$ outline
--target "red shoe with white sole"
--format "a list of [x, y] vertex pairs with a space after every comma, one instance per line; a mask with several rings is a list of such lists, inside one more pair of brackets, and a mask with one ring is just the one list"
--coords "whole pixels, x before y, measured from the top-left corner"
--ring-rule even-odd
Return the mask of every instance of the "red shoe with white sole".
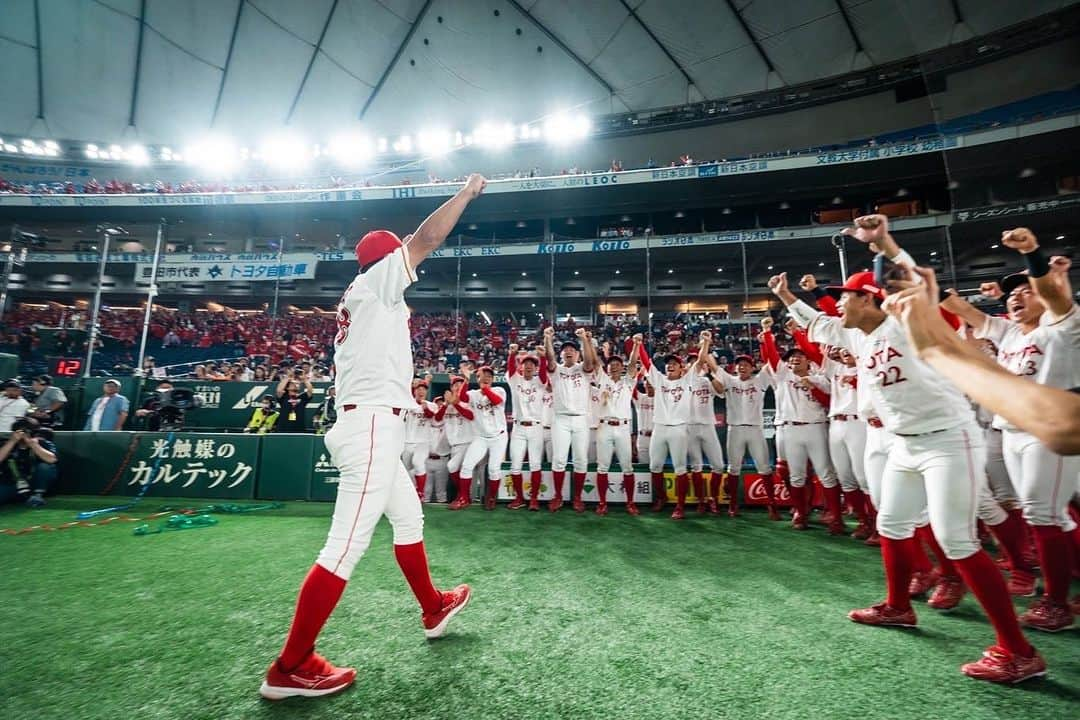
[[430, 614], [422, 614], [422, 622], [426, 639], [432, 639], [438, 638], [443, 635], [450, 620], [467, 605], [471, 597], [471, 590], [468, 584], [462, 584], [451, 590], [443, 593], [443, 606], [440, 611]]
[[884, 603], [880, 603], [869, 608], [852, 610], [848, 613], [848, 617], [854, 622], [862, 624], [882, 626], [913, 627], [917, 626], [917, 619], [913, 609], [899, 610]]
[[277, 660], [270, 667], [259, 691], [263, 698], [274, 701], [292, 697], [315, 697], [328, 695], [344, 690], [354, 682], [356, 675], [355, 668], [340, 668], [333, 665], [320, 655], [313, 652], [303, 663], [289, 672], [282, 671]]
[[984, 651], [982, 658], [975, 662], [966, 664], [961, 667], [961, 672], [971, 678], [1000, 683], [1015, 684], [1031, 678], [1046, 675], [1047, 666], [1045, 660], [1036, 652], [1029, 658], [1019, 657], [998, 646], [993, 646]]

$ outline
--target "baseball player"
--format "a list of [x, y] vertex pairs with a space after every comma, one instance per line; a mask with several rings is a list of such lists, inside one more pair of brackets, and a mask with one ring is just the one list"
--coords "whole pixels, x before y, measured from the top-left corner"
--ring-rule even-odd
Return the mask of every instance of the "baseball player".
[[[894, 436], [882, 479], [878, 523], [888, 588], [887, 601], [848, 614], [854, 622], [872, 625], [914, 626], [918, 622], [910, 604], [909, 587], [915, 528], [919, 515], [928, 509], [934, 535], [988, 614], [998, 640], [981, 658], [960, 668], [969, 677], [996, 682], [1013, 683], [1046, 673], [1046, 663], [1021, 632], [1003, 577], [979, 543], [976, 527], [976, 508], [981, 486], [985, 484], [985, 449], [980, 432], [966, 399], [956, 388], [918, 359], [899, 321], [881, 311], [882, 290], [873, 283], [873, 273], [855, 273], [840, 287], [828, 290], [839, 297], [840, 319], [816, 311], [788, 291], [786, 274], [770, 277], [769, 286], [803, 327], [808, 327], [811, 341], [848, 348], [860, 361], [859, 386], [865, 385], [885, 429]], [[887, 217], [877, 215], [860, 217], [849, 234], [902, 265], [915, 265], [889, 235]]]
[[599, 420], [599, 431], [597, 441], [597, 481], [599, 500], [596, 513], [602, 516], [607, 514], [607, 495], [609, 488], [608, 474], [613, 456], [617, 457], [620, 469], [623, 474], [623, 488], [625, 493], [627, 514], [639, 515], [634, 499], [635, 478], [633, 468], [630, 430], [632, 420], [631, 397], [634, 390], [639, 361], [636, 354], [630, 357], [628, 374], [621, 358], [617, 356], [608, 357], [604, 371], [598, 371], [600, 395]]
[[869, 489], [866, 478], [864, 462], [867, 424], [858, 416], [858, 370], [855, 356], [843, 348], [830, 349], [823, 368], [830, 383], [829, 434], [829, 446], [831, 459], [847, 502], [854, 512], [858, 523], [851, 537], [863, 540], [869, 539], [872, 531], [866, 509], [865, 494]]
[[546, 369], [546, 360], [529, 353], [519, 358], [518, 344], [510, 344], [506, 380], [511, 390], [514, 424], [510, 439], [511, 476], [516, 497], [508, 506], [511, 511], [525, 506], [522, 470], [527, 452], [529, 462], [530, 510], [539, 510], [539, 494], [544, 443], [543, 426], [543, 397], [548, 381]]
[[423, 501], [443, 504], [447, 503], [447, 491], [449, 476], [448, 462], [450, 457], [451, 449], [445, 430], [445, 398], [441, 396], [435, 398], [436, 416], [431, 419], [431, 426], [432, 434], [428, 459], [426, 465], [428, 480], [426, 492]]
[[[692, 388], [690, 419], [688, 426], [688, 462], [699, 515], [707, 513], [718, 514], [717, 501], [725, 467], [723, 452], [716, 429], [716, 418], [714, 408], [714, 398], [723, 394], [722, 385], [718, 384], [712, 371], [706, 367], [706, 373], [695, 372], [691, 374]], [[698, 355], [702, 360], [702, 366], [707, 365], [711, 355], [709, 351], [712, 340], [711, 331], [703, 331], [700, 337], [701, 346]], [[703, 474], [705, 459], [710, 467], [710, 482], [707, 490]]]
[[332, 523], [326, 543], [301, 586], [294, 618], [282, 651], [269, 668], [259, 691], [264, 698], [278, 700], [294, 696], [319, 696], [341, 691], [354, 682], [356, 669], [333, 665], [314, 650], [317, 637], [339, 600], [358, 560], [367, 548], [378, 521], [385, 514], [392, 525], [395, 557], [422, 610], [421, 622], [426, 638], [443, 636], [449, 622], [470, 600], [470, 587], [464, 583], [449, 591], [438, 591], [432, 583], [423, 541], [423, 509], [410, 477], [401, 460], [405, 437], [403, 411], [416, 403], [410, 391], [413, 369], [405, 290], [416, 278], [416, 267], [443, 243], [469, 203], [481, 194], [487, 181], [474, 173], [459, 192], [430, 215], [403, 244], [391, 231], [368, 232], [355, 247], [360, 270], [344, 293], [337, 310], [335, 353], [338, 421], [325, 437], [325, 445], [340, 476]]
[[567, 461], [572, 458], [574, 469], [572, 481], [573, 509], [577, 512], [584, 512], [585, 508], [581, 496], [586, 476], [589, 437], [587, 416], [590, 399], [590, 382], [596, 366], [596, 354], [590, 337], [584, 329], [578, 328], [575, 335], [585, 347], [583, 359], [580, 347], [575, 341], [564, 342], [560, 349], [561, 363], [557, 362], [553, 345], [554, 327], [544, 329], [544, 343], [553, 395], [553, 417], [552, 436], [553, 452], [552, 469], [555, 494], [549, 505], [550, 512], [557, 512], [562, 505]]
[[653, 422], [655, 406], [655, 389], [646, 379], [642, 379], [635, 388], [632, 399], [636, 420], [636, 446], [638, 462], [645, 465], [650, 463], [649, 449], [653, 428]]
[[809, 359], [804, 351], [796, 347], [786, 353], [782, 364], [772, 331], [768, 330], [762, 333], [762, 354], [773, 377], [777, 406], [777, 424], [784, 428], [784, 450], [790, 470], [791, 493], [794, 507], [792, 527], [799, 530], [807, 530], [810, 499], [813, 487], [807, 488], [807, 460], [811, 461], [824, 489], [829, 518], [828, 531], [831, 535], [844, 533], [839, 485], [828, 453], [828, 422], [826, 410], [829, 402], [826, 396], [829, 385], [827, 378], [819, 372], [812, 373]]
[[[954, 295], [943, 306], [957, 313], [976, 329], [976, 336], [989, 339], [998, 347], [998, 363], [1013, 373], [1044, 385], [1066, 389], [1080, 385], [1080, 313], [1065, 285], [1056, 281], [1055, 275], [1068, 273], [1068, 260], [1052, 269], [1034, 234], [1025, 227], [1003, 232], [1001, 243], [1023, 254], [1028, 271], [1007, 276], [991, 293], [1004, 297], [1009, 319], [988, 316]], [[1024, 516], [1033, 529], [1045, 591], [1020, 617], [1022, 625], [1054, 633], [1073, 625], [1074, 618], [1069, 603], [1069, 588], [1072, 575], [1072, 533], [1076, 526], [1067, 510], [1080, 468], [1080, 457], [1055, 455], [1031, 435], [997, 417], [993, 426], [1002, 430], [1003, 453], [1008, 473], [1019, 494]]]
[[[474, 415], [473, 423], [474, 437], [465, 455], [460, 472], [461, 481], [471, 487], [474, 468], [487, 456], [488, 460], [488, 476], [484, 506], [485, 510], [494, 510], [496, 506], [498, 487], [502, 479], [502, 464], [506, 454], [507, 438], [505, 409], [506, 391], [502, 388], [493, 386], [495, 376], [492, 367], [484, 366], [477, 371], [479, 389], [462, 392], [467, 384], [461, 384], [462, 401], [467, 402]], [[471, 378], [471, 369], [465, 368], [466, 382]]]
[[[736, 375], [731, 375], [718, 365], [711, 355], [705, 356], [712, 373], [714, 386], [724, 395], [726, 406], [728, 463], [725, 478], [725, 490], [729, 503], [728, 513], [731, 518], [738, 515], [738, 498], [740, 476], [745, 455], [749, 452], [754, 462], [756, 472], [762, 476], [768, 500], [769, 520], [779, 520], [780, 516], [775, 506], [774, 489], [771, 479], [772, 469], [769, 452], [763, 429], [763, 410], [765, 391], [772, 384], [770, 372], [754, 372], [754, 359], [747, 355], [740, 355], [735, 358]], [[714, 487], [712, 494], [714, 502], [718, 501], [718, 490]]]
[[447, 440], [450, 445], [450, 457], [448, 463], [448, 470], [456, 491], [455, 500], [449, 504], [448, 509], [457, 511], [471, 505], [471, 481], [462, 481], [461, 472], [466, 453], [474, 438], [473, 421], [475, 417], [473, 411], [462, 401], [461, 396], [467, 379], [460, 376], [451, 376], [451, 388], [444, 396], [445, 402], [435, 417], [435, 421], [444, 421]]
[[665, 360], [666, 374], [662, 374], [650, 360], [642, 344], [642, 334], [635, 334], [633, 351], [639, 356], [649, 382], [656, 388], [653, 433], [649, 447], [650, 469], [654, 493], [656, 497], [653, 507], [654, 512], [662, 511], [666, 504], [666, 489], [663, 473], [664, 463], [670, 453], [676, 480], [676, 508], [671, 517], [676, 520], [682, 520], [685, 516], [685, 500], [690, 483], [687, 471], [687, 454], [688, 436], [686, 427], [689, 421], [693, 378], [687, 371], [686, 365], [678, 355], [671, 354]]
[[[550, 381], [550, 375], [548, 375], [548, 383], [544, 386], [542, 396], [542, 410], [543, 444], [544, 456], [550, 464], [553, 460], [552, 433], [552, 426], [554, 418], [554, 398]], [[537, 488], [539, 489], [540, 482], [538, 478], [537, 483]], [[530, 506], [530, 510], [535, 509]], [[546, 361], [546, 353], [544, 357]]]
[[597, 357], [594, 367], [595, 368], [589, 383], [589, 397], [588, 410], [586, 415], [589, 431], [588, 454], [588, 463], [595, 463], [597, 459], [597, 440], [600, 423], [601, 403], [601, 391], [599, 381], [599, 374], [602, 370], [604, 364], [597, 353]]
[[425, 494], [425, 487], [427, 479], [427, 461], [431, 445], [432, 432], [431, 424], [438, 407], [426, 399], [430, 384], [430, 376], [422, 380], [418, 379], [413, 381], [412, 391], [415, 402], [413, 407], [406, 408], [405, 417], [405, 446], [402, 456], [402, 461], [413, 476], [418, 496], [423, 501]]

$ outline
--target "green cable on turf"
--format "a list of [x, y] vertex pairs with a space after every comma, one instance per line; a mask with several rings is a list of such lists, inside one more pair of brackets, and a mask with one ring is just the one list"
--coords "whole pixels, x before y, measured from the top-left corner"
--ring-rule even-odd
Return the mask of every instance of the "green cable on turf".
[[159, 512], [176, 512], [184, 514], [206, 514], [210, 513], [229, 514], [240, 514], [259, 511], [280, 509], [286, 506], [280, 502], [267, 503], [269, 504], [251, 505], [241, 505], [230, 503], [209, 505], [202, 508], [196, 508], [172, 506], [165, 506], [160, 508]]
[[190, 516], [186, 515], [174, 515], [164, 522], [159, 524], [158, 528], [153, 528], [148, 524], [137, 526], [133, 531], [133, 535], [140, 536], [162, 533], [166, 531], [193, 529], [211, 527], [217, 524], [218, 520], [207, 515]]

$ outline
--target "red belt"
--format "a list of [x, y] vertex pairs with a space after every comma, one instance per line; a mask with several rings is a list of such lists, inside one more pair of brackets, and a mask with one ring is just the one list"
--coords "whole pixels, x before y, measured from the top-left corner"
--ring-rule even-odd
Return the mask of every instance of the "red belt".
[[830, 420], [843, 421], [853, 421], [859, 419], [857, 415], [842, 415], [836, 415], [831, 417]]
[[883, 428], [883, 423], [879, 418], [873, 417], [875, 418], [868, 418], [867, 422], [869, 426], [878, 429]]
[[[354, 404], [347, 404], [342, 406], [342, 411], [347, 412], [356, 409], [358, 406]], [[403, 412], [403, 408], [390, 408], [391, 412], [396, 416], [401, 416], [399, 415]]]

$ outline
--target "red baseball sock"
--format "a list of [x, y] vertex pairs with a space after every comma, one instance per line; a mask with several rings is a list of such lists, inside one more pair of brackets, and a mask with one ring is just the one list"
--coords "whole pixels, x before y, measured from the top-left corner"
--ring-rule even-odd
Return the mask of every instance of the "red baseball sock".
[[789, 490], [794, 510], [802, 518], [806, 518], [806, 507], [807, 503], [806, 499], [808, 486], [796, 486], [792, 485]]
[[454, 499], [457, 501], [464, 501], [461, 491], [461, 487], [460, 472], [450, 472], [450, 481], [455, 489], [456, 494]]
[[572, 476], [572, 486], [573, 502], [581, 501], [584, 485], [586, 478], [586, 473], [582, 473], [574, 472]]
[[538, 473], [529, 472], [528, 475], [530, 487], [530, 500], [538, 499], [540, 488], [540, 478]]
[[704, 501], [704, 477], [702, 472], [694, 472], [692, 475], [692, 480], [695, 498], [699, 503]]
[[498, 493], [498, 489], [500, 482], [499, 480], [489, 480], [487, 483], [487, 497], [491, 499], [497, 499]]
[[997, 644], [1010, 652], [1023, 657], [1029, 657], [1034, 653], [1034, 649], [1026, 639], [1021, 630], [1003, 576], [987, 553], [981, 549], [969, 557], [954, 561], [959, 574], [975, 596], [991, 621], [997, 636]]
[[[740, 477], [738, 473], [732, 473], [727, 475], [725, 486], [725, 493], [727, 497], [729, 505], [737, 504], [738, 486]], [[766, 477], [765, 485], [771, 488], [771, 484]], [[768, 488], [767, 493], [771, 502], [772, 493]]]
[[416, 487], [418, 495], [423, 500], [427, 478], [426, 474], [423, 475], [417, 475], [415, 478]]
[[664, 477], [662, 472], [653, 472], [651, 475], [652, 486], [656, 500], [666, 496], [666, 486]]
[[782, 482], [782, 477], [778, 468], [770, 475], [763, 476], [762, 479], [769, 505], [771, 506], [775, 504], [775, 486], [777, 482]]
[[462, 500], [462, 502], [467, 504], [471, 503], [472, 478], [467, 478], [459, 477], [457, 486], [458, 490], [458, 495]]
[[830, 488], [824, 488], [826, 507], [828, 511], [834, 514], [834, 522], [839, 522], [843, 520], [843, 512], [841, 500], [841, 489], [838, 484]]
[[628, 473], [623, 475], [623, 479], [622, 483], [625, 496], [628, 503], [634, 502], [635, 494], [635, 478], [634, 474]]
[[684, 473], [676, 476], [676, 488], [677, 506], [681, 508], [684, 507], [686, 498], [690, 483], [690, 480], [688, 475]]
[[553, 471], [554, 491], [556, 498], [562, 499], [565, 480], [565, 471]]
[[607, 473], [597, 473], [597, 485], [600, 502], [606, 503], [608, 490], [609, 490], [609, 479]]
[[439, 611], [442, 606], [442, 594], [434, 588], [430, 574], [424, 545], [421, 541], [407, 545], [394, 545], [395, 556], [400, 568], [419, 603], [424, 613], [432, 614]]
[[790, 472], [788, 464], [785, 460], [779, 460], [775, 471], [779, 478], [786, 486], [790, 486]]
[[1045, 595], [1057, 604], [1067, 604], [1072, 571], [1072, 557], [1071, 538], [1058, 526], [1034, 525], [1033, 529], [1045, 588]]
[[340, 599], [347, 581], [315, 563], [304, 580], [300, 589], [293, 621], [283, 649], [278, 660], [279, 667], [284, 671], [291, 671], [302, 663], [313, 652], [316, 639]]
[[887, 595], [886, 604], [898, 610], [905, 611], [911, 608], [909, 592], [908, 591], [913, 570], [911, 560], [915, 553], [912, 546], [916, 544], [914, 537], [898, 541], [881, 536], [881, 550], [886, 577], [887, 589]]
[[512, 474], [511, 477], [516, 500], [524, 501], [523, 484], [523, 479], [522, 474], [518, 473], [519, 474]]
[[846, 492], [845, 496], [858, 520], [859, 523], [869, 525], [869, 520], [867, 510], [869, 503], [868, 497], [859, 488], [851, 491]]
[[876, 531], [876, 525], [877, 511], [869, 493], [863, 493], [864, 505], [868, 521], [872, 528]]
[[1030, 574], [1033, 570], [1023, 558], [1023, 549], [1025, 533], [1024, 522], [1018, 514], [1008, 513], [1006, 519], [997, 525], [988, 526], [991, 532], [997, 540], [999, 546], [1002, 553], [1007, 560], [1012, 571]]
[[723, 482], [723, 475], [719, 473], [713, 472], [710, 477], [709, 496], [718, 502], [720, 499], [720, 493]]

